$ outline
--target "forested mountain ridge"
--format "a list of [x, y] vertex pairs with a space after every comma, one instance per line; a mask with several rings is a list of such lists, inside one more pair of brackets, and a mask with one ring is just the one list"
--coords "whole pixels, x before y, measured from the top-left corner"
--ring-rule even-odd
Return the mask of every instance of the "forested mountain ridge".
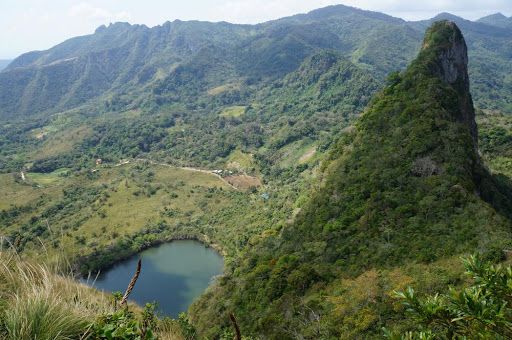
[[391, 75], [384, 90], [376, 96], [357, 123], [354, 131], [346, 133], [333, 148], [328, 162], [324, 166], [323, 183], [291, 224], [267, 233], [263, 239], [245, 254], [220, 283], [192, 307], [193, 315], [203, 334], [209, 336], [218, 333], [223, 313], [233, 310], [246, 333], [273, 338], [293, 338], [297, 333], [306, 338], [379, 338], [382, 326], [404, 329], [411, 326], [398, 321], [388, 294], [406, 281], [429, 289], [440, 284], [444, 278], [431, 273], [427, 280], [410, 268], [428, 263], [435, 270], [450, 272], [443, 262], [459, 254], [476, 251], [492, 254], [494, 250], [510, 246], [512, 201], [510, 183], [502, 182], [487, 172], [477, 152], [477, 133], [472, 99], [469, 90], [468, 59], [465, 41], [458, 27], [453, 22], [441, 21], [433, 24], [427, 31], [419, 55], [404, 72]]
[[[91, 103], [90, 110], [99, 110], [100, 104], [119, 100], [119, 96], [128, 95], [131, 99], [123, 107], [141, 107], [178, 100], [172, 96], [173, 90], [180, 94], [187, 86], [203, 93], [208, 89], [234, 82], [260, 83], [280, 77], [294, 70], [309, 56], [321, 50], [336, 50], [348, 59], [372, 72], [382, 80], [389, 72], [401, 69], [410, 61], [419, 46], [424, 27], [421, 23], [408, 22], [382, 14], [339, 5], [257, 25], [236, 25], [225, 23], [189, 22], [175, 21], [151, 28], [141, 25], [118, 23], [98, 28], [94, 34], [71, 39], [46, 51], [31, 52], [18, 57], [0, 75], [0, 117], [11, 118], [47, 112], [56, 112]], [[461, 26], [473, 48], [474, 71], [473, 81], [484, 85], [475, 87], [478, 107], [484, 109], [497, 109], [510, 111], [510, 104], [507, 100], [511, 82], [507, 76], [510, 69], [510, 30], [503, 28], [452, 18]], [[496, 72], [496, 85], [486, 80], [484, 71]], [[183, 84], [189, 74], [199, 83]], [[482, 61], [477, 56], [487, 61], [486, 70], [482, 70]]]
[[[158, 70], [167, 73], [183, 59], [188, 60], [206, 45], [218, 43], [227, 44], [238, 39], [233, 35], [238, 34], [236, 30], [224, 28], [235, 25], [186, 22], [177, 21], [150, 29], [145, 26], [122, 23], [111, 24], [108, 28], [104, 26], [97, 29], [95, 34], [71, 39], [47, 51], [27, 53], [14, 60], [2, 74], [0, 81], [3, 85], [1, 102], [3, 115], [24, 114], [33, 114], [41, 111], [50, 110], [54, 112], [59, 109], [76, 107], [90, 99], [115, 93], [124, 93], [128, 87], [139, 87], [155, 77]], [[34, 94], [32, 89], [39, 89]], [[14, 84], [11, 90], [6, 89]]]

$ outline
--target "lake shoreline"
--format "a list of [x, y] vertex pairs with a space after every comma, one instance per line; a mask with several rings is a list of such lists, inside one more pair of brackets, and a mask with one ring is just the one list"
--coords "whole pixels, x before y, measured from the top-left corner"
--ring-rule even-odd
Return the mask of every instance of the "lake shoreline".
[[224, 270], [224, 258], [214, 249], [197, 240], [188, 238], [164, 243], [147, 249], [130, 258], [117, 264], [95, 276], [80, 280], [84, 284], [106, 293], [123, 292], [133, 276], [138, 260], [142, 258], [142, 270], [130, 298], [140, 306], [155, 302], [160, 316], [178, 317], [179, 313], [185, 312], [195, 299], [205, 291]]
[[83, 279], [87, 278], [96, 277], [99, 273], [107, 271], [120, 263], [131, 259], [135, 257], [140, 253], [151, 248], [157, 247], [163, 244], [170, 243], [174, 241], [188, 240], [200, 242], [205, 248], [210, 248], [214, 250], [224, 259], [227, 257], [227, 252], [217, 243], [212, 242], [208, 236], [203, 234], [175, 234], [143, 244], [141, 247], [135, 250], [130, 248], [126, 253], [119, 256], [116, 256], [98, 266], [92, 266], [92, 268], [88, 266], [89, 270], [85, 271], [83, 270], [83, 266], [88, 264], [106, 253], [111, 254], [109, 247], [102, 249], [97, 253], [94, 253], [79, 257], [76, 262], [78, 277]]

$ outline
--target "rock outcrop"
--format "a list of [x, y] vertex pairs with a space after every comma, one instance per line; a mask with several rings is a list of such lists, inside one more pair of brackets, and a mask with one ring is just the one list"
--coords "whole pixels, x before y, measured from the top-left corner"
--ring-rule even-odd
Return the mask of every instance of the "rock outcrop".
[[418, 59], [423, 61], [423, 58], [428, 58], [429, 70], [435, 75], [454, 88], [459, 93], [459, 103], [458, 103], [460, 114], [456, 119], [465, 123], [469, 127], [476, 149], [478, 136], [472, 97], [470, 93], [470, 83], [468, 71], [468, 59], [467, 46], [464, 38], [460, 30], [455, 23], [448, 21], [440, 21], [433, 24], [431, 28], [426, 32], [422, 50]]

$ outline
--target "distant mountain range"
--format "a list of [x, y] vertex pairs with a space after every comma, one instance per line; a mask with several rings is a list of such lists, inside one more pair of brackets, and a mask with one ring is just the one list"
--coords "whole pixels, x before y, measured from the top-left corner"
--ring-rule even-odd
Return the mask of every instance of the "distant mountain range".
[[512, 17], [507, 17], [501, 13], [496, 13], [491, 15], [480, 18], [480, 19], [476, 21], [479, 22], [503, 28], [511, 28], [512, 26]]
[[512, 29], [502, 24], [497, 15], [473, 22], [448, 14], [442, 14], [430, 20], [415, 22], [409, 22], [383, 14], [339, 5], [256, 25], [240, 25], [191, 21], [175, 21], [151, 28], [141, 25], [119, 23], [99, 27], [94, 34], [70, 39], [48, 50], [27, 53], [15, 59], [0, 75], [0, 118], [9, 118], [62, 111], [87, 105], [95, 110], [113, 99], [125, 108], [156, 105], [179, 101], [185, 92], [194, 96], [203, 95], [210, 89], [240, 81], [252, 84], [263, 84], [279, 78], [297, 69], [305, 59], [323, 50], [335, 51], [382, 81], [389, 72], [403, 69], [420, 47], [423, 32], [431, 22], [441, 19], [449, 19], [457, 23], [463, 31], [470, 47], [470, 71], [477, 108], [512, 112], [511, 43]]

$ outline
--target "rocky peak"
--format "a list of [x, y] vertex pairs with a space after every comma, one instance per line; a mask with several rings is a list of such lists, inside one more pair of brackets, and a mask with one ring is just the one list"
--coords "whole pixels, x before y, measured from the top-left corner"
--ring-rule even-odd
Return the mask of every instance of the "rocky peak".
[[430, 69], [438, 76], [446, 82], [452, 85], [468, 85], [459, 90], [469, 90], [468, 62], [467, 47], [461, 32], [455, 23], [448, 21], [440, 21], [433, 24], [431, 28], [427, 31], [423, 44], [422, 50], [422, 54], [430, 54], [430, 57], [433, 58], [431, 66], [436, 66]]
[[456, 119], [465, 123], [469, 128], [476, 147], [477, 139], [477, 128], [475, 120], [475, 115], [472, 98], [470, 92], [470, 84], [468, 70], [468, 59], [467, 46], [463, 36], [460, 30], [454, 22], [443, 20], [433, 24], [426, 33], [420, 57], [421, 62], [427, 65], [428, 71], [453, 87], [459, 93], [459, 114]]

